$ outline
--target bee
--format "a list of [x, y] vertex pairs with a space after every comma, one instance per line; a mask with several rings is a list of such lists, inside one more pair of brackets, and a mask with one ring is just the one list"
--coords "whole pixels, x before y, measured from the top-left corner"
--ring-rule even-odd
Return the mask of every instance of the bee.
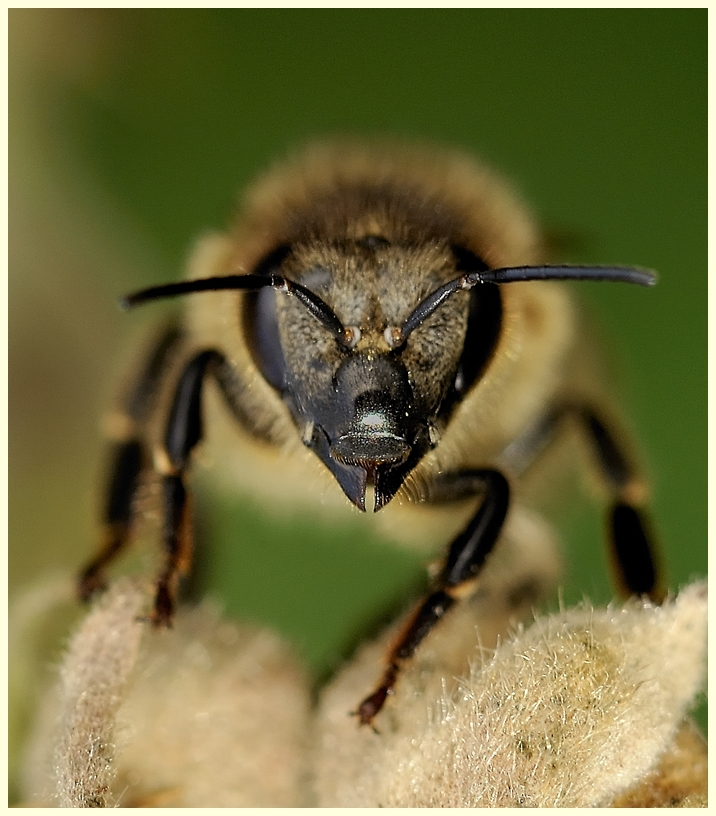
[[663, 591], [646, 511], [647, 491], [619, 421], [588, 372], [578, 309], [565, 280], [614, 281], [651, 286], [656, 275], [636, 267], [545, 265], [543, 240], [521, 201], [501, 178], [465, 154], [416, 145], [338, 141], [314, 145], [267, 173], [248, 193], [233, 231], [202, 240], [185, 281], [150, 287], [125, 297], [124, 306], [191, 294], [183, 320], [165, 331], [123, 400], [116, 422], [104, 511], [102, 547], [80, 576], [79, 592], [86, 599], [105, 584], [105, 568], [129, 542], [137, 522], [136, 495], [147, 472], [161, 485], [163, 567], [157, 579], [152, 619], [158, 627], [172, 623], [180, 577], [190, 569], [192, 541], [188, 474], [193, 454], [204, 436], [204, 391], [217, 391], [235, 426], [236, 468], [249, 484], [257, 462], [273, 462], [272, 488], [277, 499], [297, 492], [303, 502], [328, 501], [401, 519], [430, 509], [449, 531], [458, 508], [469, 504], [469, 515], [451, 540], [435, 540], [445, 547], [440, 569], [391, 651], [380, 684], [357, 707], [358, 722], [370, 724], [394, 690], [401, 668], [448, 609], [476, 590], [486, 561], [498, 543], [508, 511], [567, 423], [578, 428], [607, 492], [610, 555], [622, 590], [662, 601]]

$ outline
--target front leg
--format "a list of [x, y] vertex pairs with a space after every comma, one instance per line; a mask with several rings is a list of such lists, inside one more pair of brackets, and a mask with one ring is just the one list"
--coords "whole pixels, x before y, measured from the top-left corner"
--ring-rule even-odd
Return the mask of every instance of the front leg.
[[112, 427], [113, 445], [102, 514], [103, 534], [102, 546], [80, 574], [78, 582], [79, 596], [85, 601], [106, 586], [105, 570], [128, 545], [132, 536], [135, 519], [135, 498], [140, 488], [142, 472], [147, 466], [147, 455], [144, 430], [153, 413], [162, 381], [181, 340], [181, 332], [172, 324], [162, 333], [142, 367], [138, 377], [113, 416]]
[[654, 603], [662, 603], [666, 595], [663, 575], [660, 569], [660, 558], [645, 506], [648, 490], [622, 439], [622, 435], [599, 407], [584, 399], [574, 398], [554, 406], [535, 427], [519, 438], [502, 453], [513, 472], [521, 472], [529, 467], [553, 439], [559, 427], [569, 418], [575, 419], [593, 450], [598, 471], [610, 494], [611, 502], [608, 515], [609, 542], [611, 546], [611, 560], [617, 584], [624, 595], [647, 595]]
[[419, 606], [388, 656], [387, 667], [378, 688], [362, 702], [356, 711], [360, 724], [370, 724], [381, 709], [388, 695], [392, 694], [402, 665], [411, 658], [419, 644], [454, 603], [472, 593], [480, 572], [502, 529], [509, 505], [510, 491], [507, 479], [497, 470], [470, 470], [444, 476], [435, 487], [431, 497], [435, 500], [452, 500], [479, 493], [485, 494], [481, 504], [465, 530], [452, 541], [434, 590]]
[[191, 452], [202, 437], [202, 391], [207, 374], [223, 361], [223, 357], [216, 351], [208, 350], [195, 355], [185, 367], [178, 382], [166, 427], [163, 448], [155, 458], [162, 478], [163, 508], [163, 541], [166, 562], [158, 578], [152, 622], [157, 626], [170, 626], [175, 608], [180, 576], [189, 570], [192, 556], [192, 526], [190, 497], [186, 488], [185, 479]]

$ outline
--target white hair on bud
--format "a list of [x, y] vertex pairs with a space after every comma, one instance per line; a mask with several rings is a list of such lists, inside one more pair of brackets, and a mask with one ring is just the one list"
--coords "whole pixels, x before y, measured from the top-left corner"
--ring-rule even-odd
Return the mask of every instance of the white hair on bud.
[[[707, 757], [704, 739], [685, 717], [704, 681], [707, 609], [706, 583], [695, 583], [660, 607], [641, 600], [594, 610], [586, 603], [505, 633], [554, 579], [558, 569], [548, 533], [530, 514], [517, 514], [508, 522], [502, 557], [496, 557], [474, 596], [460, 604], [430, 633], [403, 671], [395, 692], [375, 720], [376, 731], [360, 726], [349, 714], [374, 681], [379, 661], [400, 623], [360, 650], [322, 695], [317, 711], [311, 712], [309, 679], [284, 642], [268, 629], [230, 623], [210, 604], [178, 611], [174, 630], [150, 631], [139, 616], [151, 600], [151, 588], [120, 580], [89, 612], [70, 642], [53, 689], [44, 695], [25, 759], [22, 786], [23, 804], [31, 806], [299, 807], [664, 806], [706, 806]], [[66, 586], [26, 615], [35, 629], [67, 595]], [[526, 537], [535, 549], [517, 557]]]
[[126, 806], [183, 807], [295, 807], [304, 805], [310, 701], [309, 684], [306, 675], [287, 644], [270, 629], [232, 623], [222, 617], [213, 605], [203, 604], [196, 609], [179, 609], [173, 630], [162, 632], [141, 660], [133, 688], [120, 712], [128, 738], [118, 762], [118, 792], [123, 781], [126, 789], [120, 802]]
[[55, 775], [59, 807], [107, 807], [112, 803], [111, 787], [115, 773], [114, 758], [115, 718], [136, 662], [144, 626], [139, 617], [148, 593], [130, 581], [120, 581], [100, 602], [84, 620], [70, 643], [60, 674], [60, 724], [55, 750]]
[[317, 786], [320, 806], [381, 807], [595, 806], [607, 804], [651, 770], [667, 750], [704, 680], [706, 645], [707, 605], [706, 585], [698, 582], [662, 606], [634, 601], [600, 610], [585, 605], [542, 618], [503, 642], [486, 661], [475, 648], [473, 669], [452, 689], [447, 682], [437, 707], [423, 692], [424, 672], [408, 670], [375, 722], [378, 733], [346, 723], [346, 703], [355, 696], [356, 665], [339, 677], [325, 695], [320, 713]]
[[304, 805], [310, 696], [308, 680], [286, 644], [270, 630], [227, 622], [208, 602], [195, 609], [179, 609], [172, 630], [151, 630], [140, 615], [151, 602], [151, 589], [122, 579], [108, 591], [80, 624], [61, 663], [58, 681], [42, 702], [27, 755], [23, 783], [25, 801], [30, 805], [70, 807], [287, 807]]

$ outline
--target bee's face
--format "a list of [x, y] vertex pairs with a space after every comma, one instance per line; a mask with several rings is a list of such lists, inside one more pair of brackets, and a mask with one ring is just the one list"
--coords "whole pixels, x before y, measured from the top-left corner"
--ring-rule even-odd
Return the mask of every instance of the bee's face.
[[[501, 294], [501, 285], [532, 280], [567, 279], [620, 280], [649, 285], [654, 279], [650, 272], [626, 268], [524, 266], [537, 252], [538, 241], [529, 221], [500, 183], [464, 159], [418, 152], [345, 148], [337, 144], [307, 155], [287, 174], [270, 175], [251, 195], [230, 250], [216, 259], [218, 275], [144, 290], [129, 297], [128, 305], [170, 295], [216, 290], [242, 290], [239, 338], [224, 335], [211, 341], [219, 358], [232, 343], [239, 351], [225, 365], [223, 389], [236, 414], [252, 432], [274, 442], [286, 441], [288, 415], [303, 441], [329, 469], [350, 501], [365, 510], [366, 485], [373, 484], [376, 510], [389, 502], [430, 448], [438, 443], [457, 403], [470, 397], [474, 386], [493, 360], [512, 358], [496, 353], [505, 325], [522, 319]], [[275, 393], [256, 381], [257, 370]], [[478, 440], [483, 431], [479, 426], [471, 431]]]
[[399, 346], [391, 338], [420, 302], [441, 285], [455, 277], [457, 258], [449, 246], [432, 241], [423, 245], [402, 246], [377, 236], [331, 242], [307, 242], [286, 248], [266, 271], [281, 274], [305, 286], [326, 303], [353, 337], [349, 345], [340, 342], [298, 302], [267, 289], [247, 298], [249, 344], [265, 378], [280, 392], [305, 442], [327, 465], [351, 501], [364, 510], [366, 484], [374, 485], [376, 510], [388, 502], [437, 437], [457, 389], [472, 297], [466, 292], [457, 293], [446, 306], [435, 311]]

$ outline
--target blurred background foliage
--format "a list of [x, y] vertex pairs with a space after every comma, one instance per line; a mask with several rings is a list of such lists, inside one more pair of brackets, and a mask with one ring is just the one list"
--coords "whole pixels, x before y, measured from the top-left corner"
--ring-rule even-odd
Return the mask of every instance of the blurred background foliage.
[[[269, 162], [307, 138], [328, 133], [384, 133], [431, 138], [479, 153], [515, 181], [549, 229], [573, 239], [569, 261], [637, 264], [659, 270], [661, 283], [651, 291], [615, 286], [581, 285], [580, 292], [602, 324], [624, 397], [653, 479], [655, 515], [672, 588], [706, 571], [706, 306], [707, 12], [699, 10], [172, 10], [12, 9], [9, 14], [10, 208], [10, 593], [56, 569], [75, 570], [93, 548], [101, 442], [100, 420], [137, 337], [142, 337], [152, 313], [121, 314], [116, 297], [135, 287], [180, 277], [188, 248], [202, 230], [226, 225], [242, 187]], [[228, 505], [200, 480], [201, 573], [210, 590], [235, 613], [275, 625], [296, 643], [319, 675], [334, 667], [358, 630], [421, 582], [422, 558], [358, 535], [348, 513], [345, 528], [319, 531], [309, 518], [271, 520], [243, 496]], [[567, 557], [566, 600], [612, 597], [602, 546], [601, 510], [578, 505], [562, 520]]]

